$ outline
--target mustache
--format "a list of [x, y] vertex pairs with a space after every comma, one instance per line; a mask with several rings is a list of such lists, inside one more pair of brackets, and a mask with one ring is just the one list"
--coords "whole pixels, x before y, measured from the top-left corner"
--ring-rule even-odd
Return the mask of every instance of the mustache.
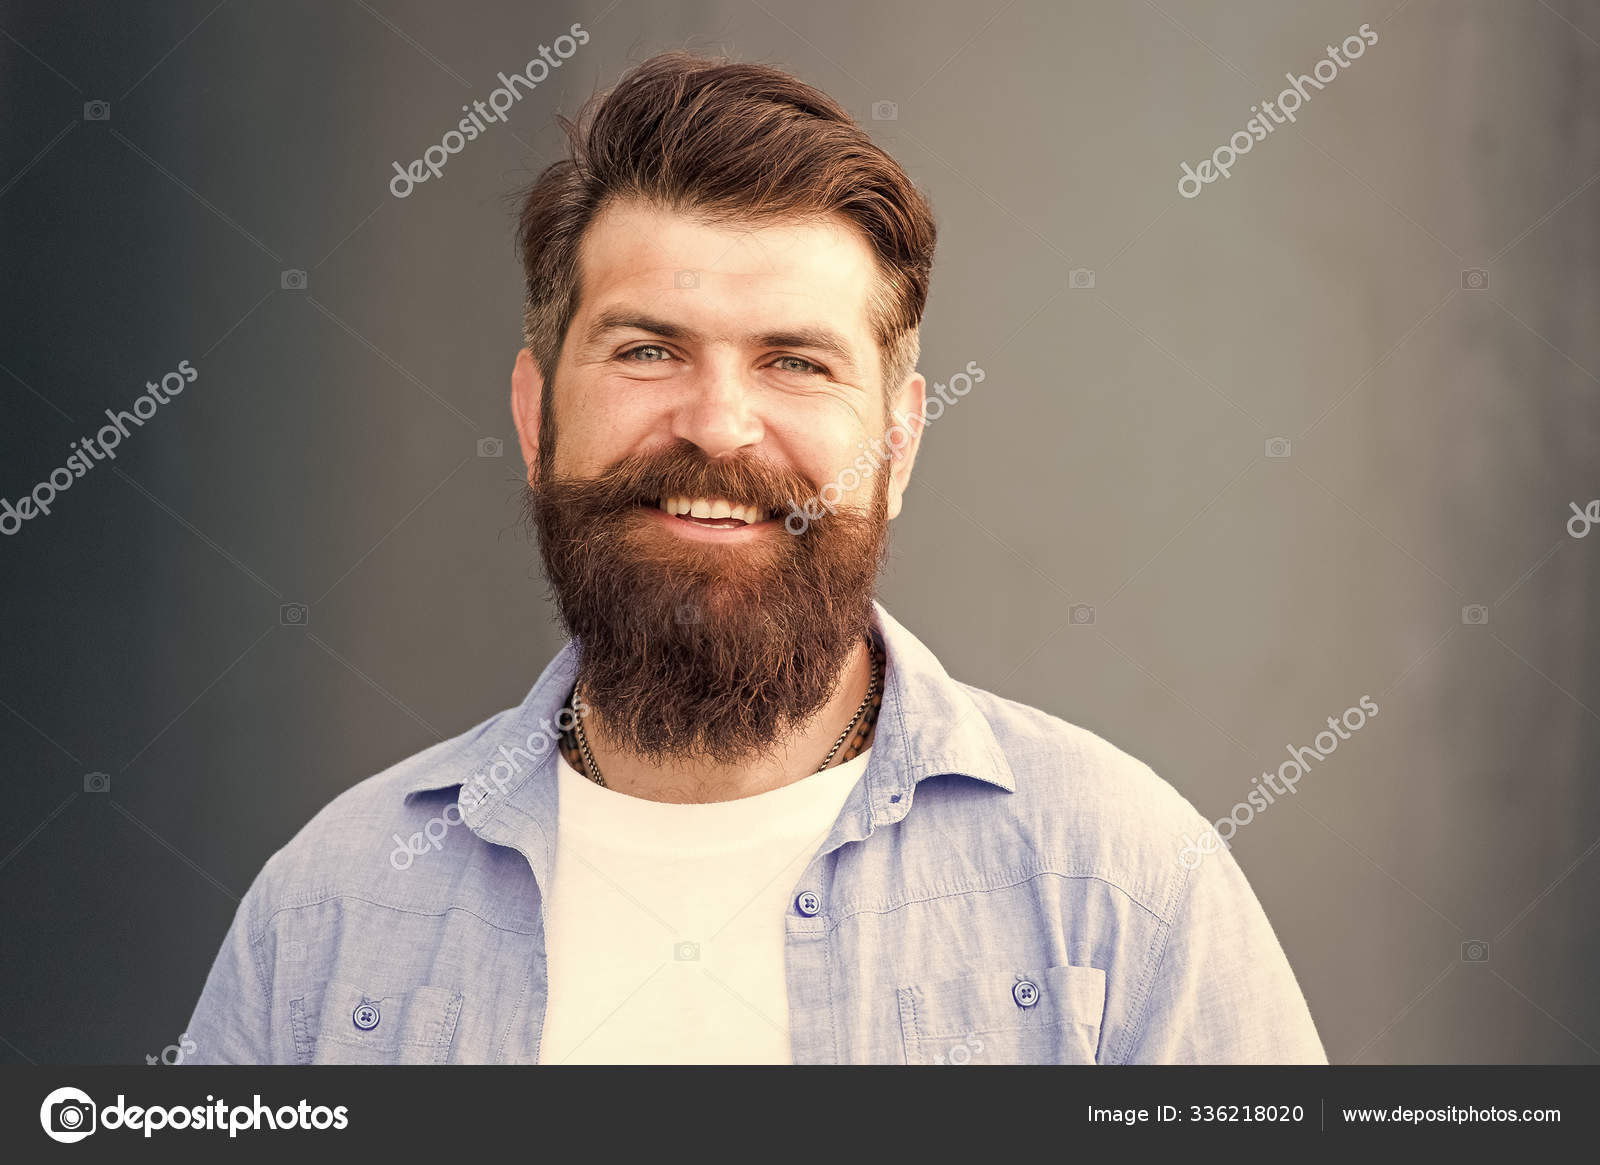
[[654, 505], [666, 497], [722, 497], [736, 504], [753, 504], [768, 514], [781, 513], [792, 501], [801, 502], [817, 495], [819, 487], [800, 471], [763, 462], [752, 455], [713, 459], [685, 438], [661, 451], [627, 455], [597, 476], [554, 478], [543, 485], [542, 490], [581, 495], [584, 508], [591, 513], [617, 512], [638, 504]]

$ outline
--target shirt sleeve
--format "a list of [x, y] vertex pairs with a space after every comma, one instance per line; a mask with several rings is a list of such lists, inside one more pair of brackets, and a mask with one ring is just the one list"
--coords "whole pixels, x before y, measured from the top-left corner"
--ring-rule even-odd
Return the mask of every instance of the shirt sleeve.
[[1157, 954], [1142, 1020], [1137, 1026], [1123, 1062], [1171, 1064], [1326, 1064], [1327, 1058], [1293, 971], [1261, 906], [1232, 854], [1221, 847], [1205, 855], [1189, 874], [1183, 898]]
[[209, 973], [185, 1034], [195, 1049], [186, 1055], [183, 1064], [266, 1064], [274, 1062], [271, 1023], [271, 980], [258, 944], [250, 937], [260, 879], [240, 904]]

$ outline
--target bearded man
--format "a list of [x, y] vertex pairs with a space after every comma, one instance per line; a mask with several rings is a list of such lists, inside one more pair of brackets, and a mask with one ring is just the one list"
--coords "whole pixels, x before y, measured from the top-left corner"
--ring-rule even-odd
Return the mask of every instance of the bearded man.
[[933, 397], [915, 366], [937, 232], [926, 198], [832, 98], [774, 68], [667, 54], [646, 61], [566, 126], [571, 156], [547, 168], [523, 195], [518, 244], [526, 275], [525, 342], [511, 374], [511, 407], [527, 469], [527, 510], [568, 640], [522, 703], [349, 789], [267, 862], [238, 911], [188, 1027], [195, 1063], [957, 1063], [1324, 1062], [1324, 1053], [1293, 974], [1259, 905], [1227, 849], [1192, 844], [1208, 828], [1186, 801], [1144, 765], [1081, 727], [960, 683], [874, 598], [890, 523], [900, 512]]

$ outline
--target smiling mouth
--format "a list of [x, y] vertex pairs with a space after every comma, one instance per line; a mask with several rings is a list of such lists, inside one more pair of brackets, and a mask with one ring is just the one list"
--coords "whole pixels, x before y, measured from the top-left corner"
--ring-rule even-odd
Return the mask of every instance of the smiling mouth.
[[775, 518], [777, 514], [755, 504], [734, 502], [720, 497], [669, 496], [653, 501], [641, 501], [640, 505], [658, 509], [676, 520], [711, 529], [734, 529], [756, 525]]

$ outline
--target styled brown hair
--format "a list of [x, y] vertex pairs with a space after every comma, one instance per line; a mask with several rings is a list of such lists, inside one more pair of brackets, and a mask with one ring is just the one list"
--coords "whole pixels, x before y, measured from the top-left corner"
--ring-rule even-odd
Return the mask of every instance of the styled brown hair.
[[670, 52], [651, 57], [629, 72], [611, 92], [593, 97], [573, 120], [557, 118], [568, 138], [569, 157], [549, 165], [522, 194], [517, 243], [526, 278], [524, 339], [545, 378], [544, 421], [551, 423], [549, 387], [567, 330], [579, 306], [579, 245], [590, 222], [612, 201], [637, 199], [711, 223], [748, 223], [838, 215], [853, 223], [873, 249], [880, 279], [869, 303], [870, 323], [882, 355], [886, 384], [892, 389], [914, 370], [936, 238], [932, 209], [905, 173], [833, 99], [779, 69]]

